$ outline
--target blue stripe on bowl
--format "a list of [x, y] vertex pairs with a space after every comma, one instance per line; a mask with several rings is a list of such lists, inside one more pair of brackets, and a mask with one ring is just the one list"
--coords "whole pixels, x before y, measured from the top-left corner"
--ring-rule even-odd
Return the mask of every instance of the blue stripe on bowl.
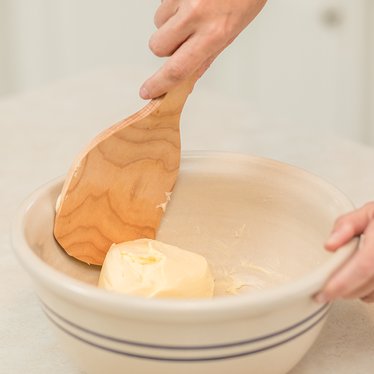
[[273, 333], [250, 339], [229, 343], [213, 345], [195, 345], [193, 346], [163, 345], [132, 341], [113, 337], [102, 334], [83, 327], [63, 317], [42, 301], [40, 302], [45, 310], [46, 311], [50, 312], [53, 316], [67, 324], [85, 333], [110, 341], [138, 347], [171, 350], [207, 350], [225, 348], [246, 345], [259, 342], [268, 339], [287, 333], [305, 324], [319, 315], [323, 315], [327, 314], [330, 304], [325, 304], [317, 310], [305, 318], [298, 322], [281, 330], [279, 330]]
[[232, 354], [202, 357], [176, 357], [156, 356], [134, 353], [108, 347], [96, 343], [83, 338], [73, 333], [62, 326], [53, 319], [50, 316], [46, 310], [44, 310], [48, 318], [56, 327], [72, 337], [91, 346], [116, 354], [129, 357], [148, 360], [168, 362], [193, 362], [216, 361], [231, 359], [252, 355], [266, 351], [277, 347], [287, 343], [303, 335], [320, 323], [324, 319], [328, 312], [326, 309], [319, 318], [310, 325], [301, 331], [281, 341], [256, 349]]

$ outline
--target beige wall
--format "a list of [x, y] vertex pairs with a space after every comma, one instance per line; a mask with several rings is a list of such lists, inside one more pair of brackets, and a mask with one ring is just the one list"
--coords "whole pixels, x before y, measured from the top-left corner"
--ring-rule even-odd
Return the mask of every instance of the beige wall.
[[7, 2], [4, 0], [0, 0], [0, 95], [6, 93], [10, 91], [12, 87], [11, 72], [11, 63], [9, 47], [8, 38], [8, 29], [9, 31], [7, 15], [8, 13]]
[[368, 111], [368, 126], [366, 127], [367, 131], [367, 137], [370, 143], [374, 146], [374, 2], [371, 0], [367, 0], [367, 11], [366, 15], [367, 35], [366, 63], [368, 74], [366, 81], [366, 100]]
[[[11, 67], [12, 85], [8, 88], [15, 92], [34, 88], [55, 79], [71, 76], [87, 70], [107, 65], [124, 63], [128, 61], [133, 63], [146, 62], [151, 56], [147, 49], [147, 41], [149, 36], [153, 31], [152, 15], [159, 2], [150, 0], [136, 1], [110, 0], [0, 0], [0, 5], [6, 9], [1, 13], [1, 17], [7, 19], [6, 42], [2, 46], [2, 51], [11, 49], [9, 57], [4, 58]], [[151, 65], [156, 64], [154, 59]], [[4, 74], [0, 77], [4, 80]]]
[[[294, 124], [312, 129], [322, 135], [328, 132], [366, 142], [371, 138], [374, 144], [372, 102], [374, 96], [369, 94], [374, 86], [374, 78], [368, 83], [371, 66], [368, 62], [369, 41], [369, 14], [373, 14], [373, 2], [368, 0], [270, 0], [263, 13], [216, 62], [201, 84], [226, 93], [231, 97], [243, 99], [263, 115], [266, 120]], [[0, 26], [5, 30], [0, 33], [0, 93], [8, 91], [18, 92], [40, 86], [54, 80], [69, 77], [88, 70], [110, 65], [139, 64], [151, 72], [162, 62], [152, 56], [147, 47], [149, 37], [154, 30], [152, 19], [160, 0], [0, 0]]]

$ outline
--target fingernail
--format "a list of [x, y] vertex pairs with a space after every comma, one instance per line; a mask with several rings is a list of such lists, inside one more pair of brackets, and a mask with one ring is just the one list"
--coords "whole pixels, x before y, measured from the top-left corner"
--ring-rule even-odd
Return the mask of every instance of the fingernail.
[[148, 90], [143, 86], [142, 88], [141, 86], [140, 92], [140, 96], [144, 99], [150, 99], [150, 96]]
[[338, 232], [333, 232], [328, 239], [326, 243], [326, 244], [331, 245], [336, 243], [340, 238], [340, 233]]

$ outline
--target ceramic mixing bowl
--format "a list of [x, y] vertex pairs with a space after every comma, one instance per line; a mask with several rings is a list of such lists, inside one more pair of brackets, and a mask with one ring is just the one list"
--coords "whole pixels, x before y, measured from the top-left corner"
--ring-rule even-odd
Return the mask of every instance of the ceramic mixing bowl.
[[13, 242], [18, 258], [31, 276], [44, 312], [55, 328], [65, 347], [85, 373], [177, 374], [223, 374], [232, 373], [279, 374], [288, 372], [303, 356], [316, 338], [329, 311], [329, 305], [316, 304], [312, 297], [323, 285], [331, 273], [345, 261], [357, 247], [356, 239], [334, 254], [324, 251], [323, 244], [337, 216], [352, 209], [352, 205], [342, 193], [321, 179], [302, 170], [275, 161], [244, 155], [193, 152], [183, 154], [179, 178], [158, 234], [158, 239], [204, 255], [210, 264], [216, 281], [215, 297], [210, 300], [158, 300], [137, 298], [105, 291], [95, 287], [100, 268], [81, 263], [68, 256], [55, 242], [52, 232], [56, 200], [62, 187], [62, 179], [55, 180], [37, 190], [23, 204], [13, 225]]

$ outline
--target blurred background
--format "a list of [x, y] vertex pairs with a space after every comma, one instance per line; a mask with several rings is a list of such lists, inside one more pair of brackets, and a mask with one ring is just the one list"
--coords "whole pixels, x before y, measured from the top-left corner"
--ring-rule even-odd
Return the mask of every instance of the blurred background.
[[[262, 13], [218, 59], [203, 79], [201, 85], [213, 90], [224, 93], [234, 100], [244, 100], [259, 113], [270, 120], [308, 128], [323, 136], [327, 132], [374, 146], [374, 72], [372, 64], [374, 53], [374, 3], [368, 0], [270, 0]], [[159, 0], [140, 0], [134, 1], [110, 0], [0, 0], [0, 98], [39, 88], [54, 81], [74, 77], [89, 71], [106, 67], [127, 65], [142, 66], [151, 73], [163, 62], [154, 56], [148, 51], [148, 39], [155, 30], [153, 23], [153, 15], [159, 4]]]

